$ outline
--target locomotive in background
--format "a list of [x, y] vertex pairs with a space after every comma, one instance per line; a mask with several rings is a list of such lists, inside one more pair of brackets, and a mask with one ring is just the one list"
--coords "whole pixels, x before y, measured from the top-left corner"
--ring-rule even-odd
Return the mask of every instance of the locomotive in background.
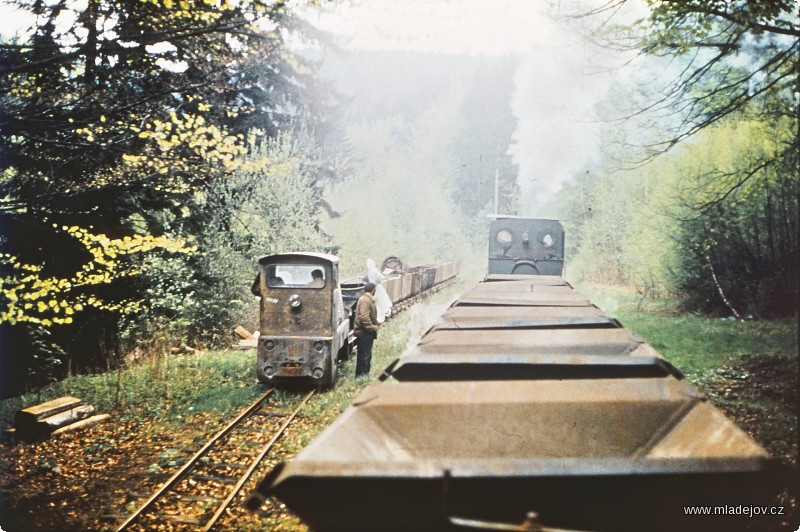
[[533, 224], [531, 219], [509, 216], [495, 218], [490, 225], [490, 233], [488, 255], [488, 274], [537, 275], [550, 275], [561, 276], [563, 271], [564, 257], [564, 230], [560, 221], [538, 219]]

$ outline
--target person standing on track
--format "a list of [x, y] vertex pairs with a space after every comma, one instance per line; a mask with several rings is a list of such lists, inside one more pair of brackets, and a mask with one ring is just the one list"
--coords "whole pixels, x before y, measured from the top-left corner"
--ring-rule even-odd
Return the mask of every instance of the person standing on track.
[[377, 333], [379, 326], [377, 319], [377, 310], [374, 297], [376, 293], [376, 284], [368, 281], [365, 285], [364, 293], [359, 299], [356, 305], [356, 311], [354, 327], [355, 340], [357, 352], [356, 377], [369, 375], [372, 355], [372, 346], [375, 339], [377, 339]]

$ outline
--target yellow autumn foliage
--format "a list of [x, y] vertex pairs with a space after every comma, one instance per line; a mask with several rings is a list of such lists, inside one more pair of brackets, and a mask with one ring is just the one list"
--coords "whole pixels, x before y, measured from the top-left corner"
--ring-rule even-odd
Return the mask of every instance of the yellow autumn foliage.
[[[86, 141], [104, 146], [108, 137], [124, 135], [138, 138], [147, 142], [146, 146], [137, 148], [137, 153], [122, 153], [122, 165], [119, 169], [99, 173], [89, 179], [86, 187], [100, 187], [119, 179], [131, 180], [136, 178], [147, 180], [149, 176], [188, 173], [195, 173], [201, 168], [217, 167], [228, 173], [239, 169], [246, 163], [243, 157], [247, 152], [247, 142], [243, 134], [231, 134], [222, 127], [207, 123], [202, 115], [190, 113], [180, 114], [173, 112], [164, 120], [155, 118], [141, 125], [134, 120], [127, 121], [119, 120], [113, 124], [103, 120], [89, 127], [81, 127], [74, 131]], [[162, 179], [153, 183], [153, 188], [160, 191], [187, 192], [188, 185], [182, 178], [164, 183]], [[200, 103], [202, 110], [208, 110], [211, 105]]]
[[138, 273], [125, 259], [136, 253], [143, 253], [159, 249], [170, 252], [189, 254], [196, 252], [196, 247], [188, 245], [184, 241], [172, 239], [166, 236], [136, 235], [119, 238], [110, 238], [103, 234], [94, 234], [85, 228], [53, 225], [55, 229], [62, 231], [79, 242], [91, 255], [92, 259], [84, 264], [77, 272], [67, 278], [45, 275], [42, 266], [23, 263], [13, 254], [0, 253], [0, 259], [6, 266], [7, 272], [0, 276], [0, 322], [41, 324], [45, 326], [72, 323], [74, 314], [88, 307], [127, 314], [142, 311], [142, 302], [137, 300], [115, 301], [106, 301], [87, 293], [89, 288], [110, 283], [121, 278], [132, 276]]
[[138, 0], [145, 4], [151, 4], [168, 11], [172, 17], [184, 19], [197, 22], [213, 22], [219, 19], [224, 11], [233, 10], [238, 2], [231, 2], [227, 0]]

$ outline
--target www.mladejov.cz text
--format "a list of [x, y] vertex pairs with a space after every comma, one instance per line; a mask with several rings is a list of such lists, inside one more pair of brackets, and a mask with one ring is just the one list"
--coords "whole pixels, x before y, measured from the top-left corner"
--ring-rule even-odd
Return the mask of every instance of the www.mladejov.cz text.
[[735, 516], [737, 515], [750, 517], [774, 515], [785, 515], [785, 508], [782, 506], [766, 506], [744, 505], [732, 505], [728, 506], [683, 506], [685, 515], [712, 516]]

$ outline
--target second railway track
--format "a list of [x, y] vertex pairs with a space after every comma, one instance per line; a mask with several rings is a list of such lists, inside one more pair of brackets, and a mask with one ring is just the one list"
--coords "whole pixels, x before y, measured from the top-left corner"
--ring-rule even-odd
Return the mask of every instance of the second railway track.
[[315, 392], [311, 391], [296, 400], [294, 408], [289, 412], [285, 405], [274, 406], [269, 399], [275, 388], [271, 388], [260, 398], [241, 412], [226, 426], [212, 437], [197, 451], [131, 515], [117, 528], [118, 532], [129, 530], [186, 530], [207, 531], [212, 529], [220, 520], [288, 427]]

